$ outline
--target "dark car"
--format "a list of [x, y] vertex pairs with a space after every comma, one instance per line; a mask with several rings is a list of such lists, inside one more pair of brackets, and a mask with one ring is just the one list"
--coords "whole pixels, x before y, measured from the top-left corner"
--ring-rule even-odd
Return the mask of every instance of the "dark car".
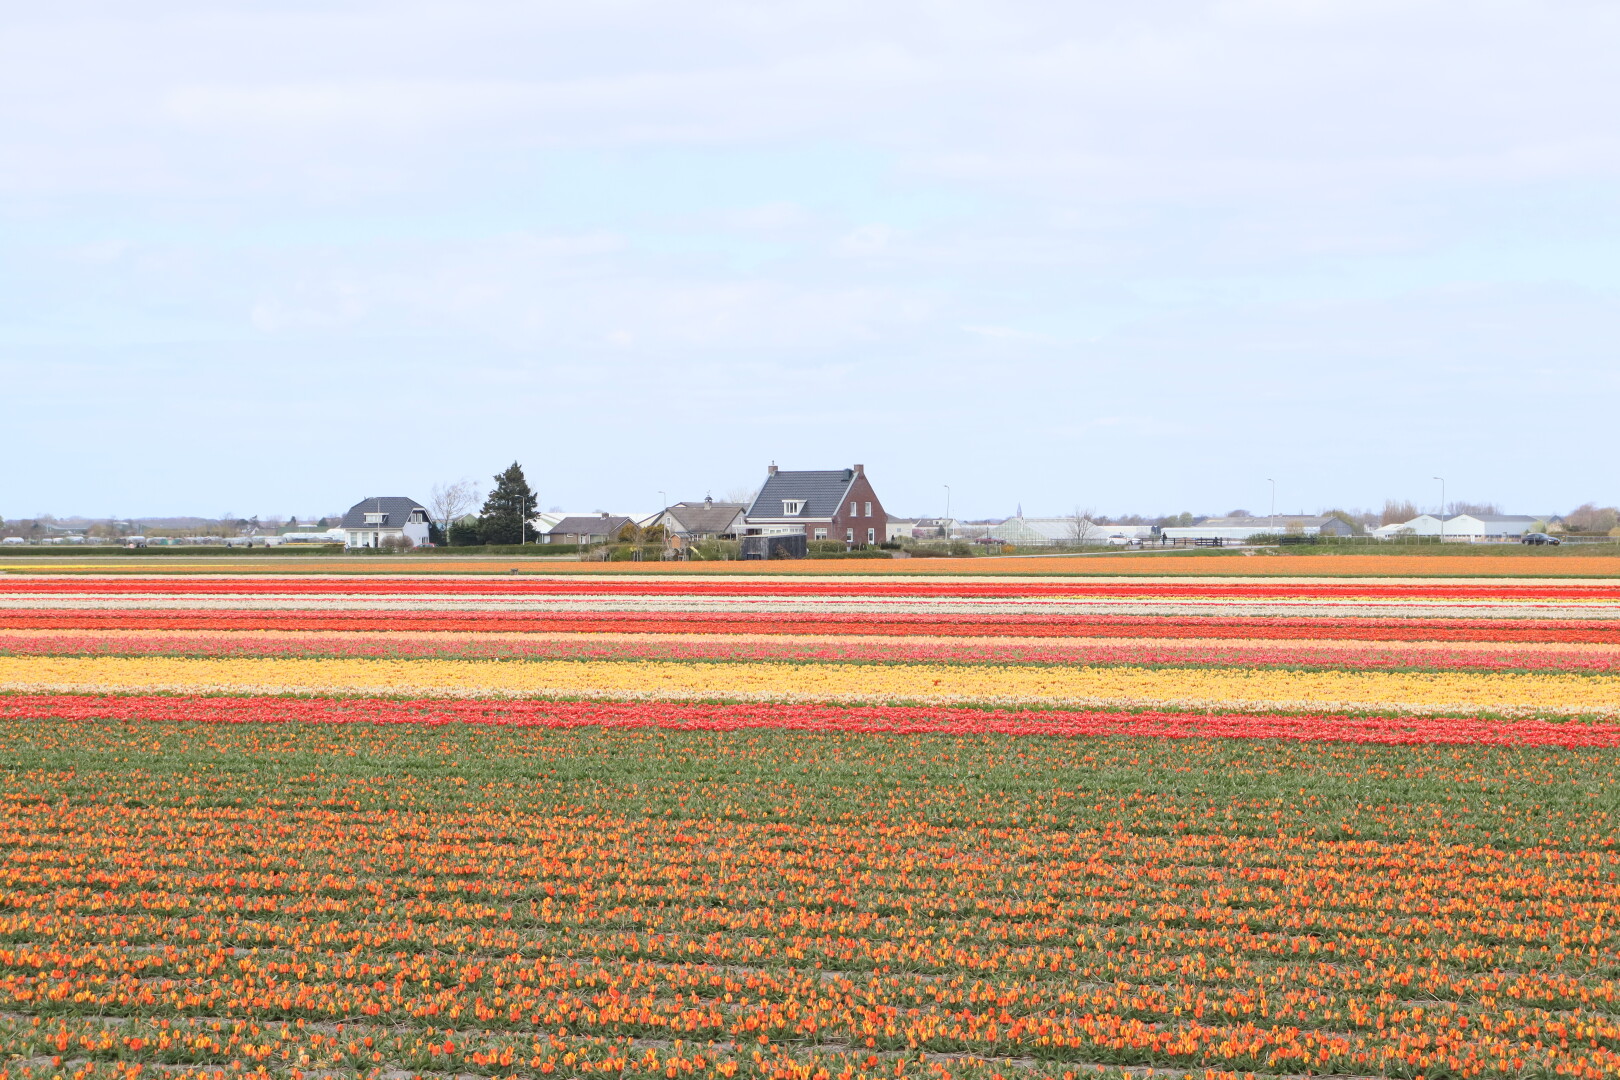
[[1532, 532], [1524, 535], [1521, 539], [1521, 543], [1535, 545], [1557, 545], [1561, 544], [1560, 538], [1539, 532]]

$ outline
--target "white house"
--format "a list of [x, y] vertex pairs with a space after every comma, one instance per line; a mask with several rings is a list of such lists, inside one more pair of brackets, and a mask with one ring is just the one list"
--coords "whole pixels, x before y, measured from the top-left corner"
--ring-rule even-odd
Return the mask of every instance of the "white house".
[[346, 548], [368, 548], [383, 547], [388, 540], [396, 545], [406, 538], [416, 547], [427, 543], [429, 536], [429, 518], [427, 510], [418, 502], [404, 497], [370, 497], [356, 504], [345, 513], [341, 524]]
[[885, 539], [888, 543], [900, 540], [908, 540], [914, 538], [915, 532], [919, 519], [905, 518], [898, 518], [891, 515], [886, 522], [885, 533]]

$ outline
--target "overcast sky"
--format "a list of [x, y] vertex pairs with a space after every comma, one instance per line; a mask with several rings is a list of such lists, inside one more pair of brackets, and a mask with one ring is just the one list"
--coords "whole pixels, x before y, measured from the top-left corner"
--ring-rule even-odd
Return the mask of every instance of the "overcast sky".
[[17, 2], [0, 0], [0, 514], [322, 513], [380, 493], [424, 498], [435, 481], [490, 475], [517, 458], [546, 505], [626, 511], [757, 486], [766, 468], [866, 466], [891, 513], [940, 513], [949, 483], [956, 514], [1266, 510], [1273, 477], [1280, 511], [1439, 498], [1494, 500], [1517, 512], [1620, 500], [1620, 186], [1620, 6], [1609, 0], [1240, 0], [1236, 2], [634, 2]]

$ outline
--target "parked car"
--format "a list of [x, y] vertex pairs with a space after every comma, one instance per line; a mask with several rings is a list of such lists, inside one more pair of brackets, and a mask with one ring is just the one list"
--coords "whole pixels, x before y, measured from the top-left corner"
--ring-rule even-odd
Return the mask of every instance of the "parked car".
[[1524, 535], [1521, 539], [1521, 543], [1533, 545], [1557, 545], [1561, 544], [1560, 538], [1539, 532], [1532, 532]]
[[1141, 539], [1133, 537], [1128, 537], [1122, 534], [1115, 534], [1107, 537], [1107, 544], [1114, 546], [1128, 546], [1141, 547]]

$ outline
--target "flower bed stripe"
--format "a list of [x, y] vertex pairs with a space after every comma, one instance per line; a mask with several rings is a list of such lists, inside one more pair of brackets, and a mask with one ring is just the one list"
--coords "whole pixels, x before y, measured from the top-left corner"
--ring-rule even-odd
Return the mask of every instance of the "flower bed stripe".
[[927, 664], [897, 665], [596, 661], [492, 661], [126, 657], [12, 657], [0, 657], [0, 689], [56, 692], [96, 690], [255, 693], [291, 692], [506, 697], [548, 696], [651, 699], [965, 703], [1123, 707], [1319, 710], [1375, 709], [1412, 713], [1496, 712], [1505, 715], [1584, 715], [1609, 717], [1620, 713], [1620, 675], [1299, 671], [1203, 668], [1079, 667]]
[[1523, 720], [1509, 721], [1461, 717], [1369, 717], [1338, 714], [1296, 715], [1225, 713], [951, 709], [943, 707], [877, 706], [843, 707], [809, 704], [680, 704], [664, 702], [550, 702], [453, 699], [321, 698], [270, 696], [199, 697], [158, 695], [0, 694], [0, 720], [19, 722], [43, 718], [134, 722], [376, 724], [473, 724], [567, 728], [593, 726], [717, 730], [780, 729], [813, 732], [866, 732], [1010, 735], [1274, 739], [1404, 745], [1422, 744], [1588, 747], [1620, 747], [1620, 726]]
[[1197, 615], [1055, 615], [950, 617], [920, 614], [874, 613], [867, 615], [748, 612], [726, 613], [636, 612], [460, 612], [355, 610], [339, 612], [230, 610], [186, 611], [40, 609], [0, 611], [0, 625], [15, 628], [98, 630], [301, 630], [531, 633], [870, 634], [969, 637], [1105, 637], [1545, 643], [1558, 642], [1620, 644], [1620, 620], [1569, 621], [1545, 618], [1502, 620], [1467, 619]]
[[1258, 667], [1279, 668], [1555, 671], [1620, 672], [1620, 649], [1608, 645], [1555, 643], [1510, 645], [1494, 643], [1243, 640], [1215, 639], [885, 637], [877, 635], [733, 635], [600, 633], [588, 634], [283, 632], [279, 631], [61, 630], [0, 630], [0, 656], [143, 656], [427, 659], [753, 661], [904, 663], [980, 663]]
[[1093, 580], [1050, 582], [865, 581], [609, 580], [548, 579], [543, 577], [446, 580], [263, 577], [219, 579], [163, 577], [142, 579], [32, 578], [7, 579], [0, 593], [12, 595], [96, 594], [101, 595], [321, 595], [344, 596], [397, 595], [541, 597], [546, 596], [741, 597], [966, 598], [1042, 598], [1383, 599], [1456, 601], [1463, 600], [1620, 600], [1620, 582], [1525, 583], [1521, 582], [1458, 583], [1213, 581], [1188, 582]]

